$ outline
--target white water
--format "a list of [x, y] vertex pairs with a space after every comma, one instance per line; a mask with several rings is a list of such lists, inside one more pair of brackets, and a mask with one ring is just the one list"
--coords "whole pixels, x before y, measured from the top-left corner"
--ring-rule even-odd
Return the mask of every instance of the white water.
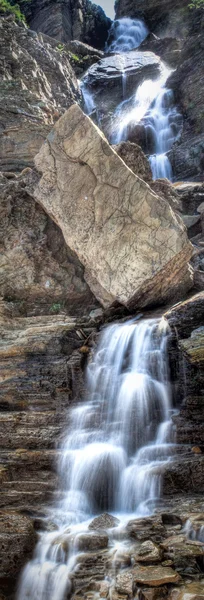
[[[123, 101], [118, 106], [112, 118], [112, 126], [108, 137], [112, 144], [117, 144], [123, 141], [127, 141], [132, 133], [134, 138], [134, 129], [139, 125], [144, 128], [144, 151], [148, 155], [153, 179], [164, 178], [173, 179], [173, 174], [171, 165], [168, 156], [168, 152], [180, 134], [182, 123], [181, 116], [174, 104], [173, 92], [166, 87], [166, 82], [172, 71], [165, 64], [161, 62], [161, 69], [160, 74], [156, 80], [148, 79], [138, 86], [134, 94], [131, 98], [127, 97], [127, 79], [128, 75], [122, 68], [121, 73], [121, 78], [123, 94]], [[108, 51], [119, 53], [127, 52], [139, 46], [148, 33], [146, 26], [141, 20], [133, 20], [129, 18], [124, 18], [113, 23], [110, 34], [111, 43], [107, 48]], [[82, 92], [84, 99], [84, 109], [87, 115], [91, 115], [95, 108], [94, 95], [86, 83], [85, 77], [82, 87]], [[100, 128], [100, 122], [98, 124]]]
[[138, 47], [146, 37], [148, 34], [148, 29], [144, 23], [144, 22], [138, 19], [124, 18], [113, 21], [111, 28], [109, 38], [112, 41], [107, 43], [106, 51], [114, 53], [120, 53], [129, 51]]
[[167, 342], [168, 338], [168, 326], [164, 320], [145, 320], [137, 324], [130, 322], [121, 325], [115, 324], [105, 329], [94, 357], [87, 370], [87, 400], [72, 409], [70, 417], [70, 424], [64, 444], [59, 468], [64, 492], [61, 500], [53, 510], [51, 517], [56, 526], [56, 531], [41, 534], [33, 559], [23, 571], [19, 585], [18, 600], [64, 600], [71, 589], [70, 575], [74, 571], [80, 534], [86, 530], [93, 516], [108, 510], [118, 515], [120, 522], [132, 516], [147, 515], [153, 510], [156, 499], [160, 497], [162, 486], [162, 470], [174, 451], [174, 447], [171, 443], [171, 397], [168, 373]]
[[184, 530], [189, 540], [198, 541], [204, 544], [204, 525], [200, 525], [199, 522], [197, 524], [196, 520], [192, 523], [189, 518], [189, 520], [186, 523]]

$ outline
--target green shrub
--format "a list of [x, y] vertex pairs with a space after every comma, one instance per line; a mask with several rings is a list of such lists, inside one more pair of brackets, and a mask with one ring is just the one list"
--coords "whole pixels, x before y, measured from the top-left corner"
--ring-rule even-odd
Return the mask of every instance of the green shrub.
[[7, 0], [0, 0], [0, 14], [1, 12], [6, 13], [13, 13], [18, 21], [24, 21], [25, 23], [25, 17], [21, 11], [19, 5], [17, 4], [11, 4], [11, 2]]
[[204, 0], [191, 0], [190, 4], [188, 5], [190, 9], [195, 9], [204, 8]]

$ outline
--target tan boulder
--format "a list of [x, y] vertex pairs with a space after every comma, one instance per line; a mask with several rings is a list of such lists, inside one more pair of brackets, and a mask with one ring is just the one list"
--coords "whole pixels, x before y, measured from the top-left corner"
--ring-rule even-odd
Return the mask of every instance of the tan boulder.
[[135, 584], [139, 584], [151, 586], [155, 587], [166, 584], [171, 583], [176, 583], [180, 581], [180, 576], [173, 569], [169, 567], [155, 566], [150, 566], [146, 567], [136, 566], [133, 570], [133, 579]]
[[169, 298], [191, 287], [191, 277], [186, 266], [193, 250], [187, 238], [186, 231], [180, 218], [175, 215], [166, 201], [152, 192], [147, 184], [134, 174], [111, 148], [104, 136], [78, 106], [74, 104], [56, 124], [36, 158], [35, 163], [42, 176], [33, 193], [35, 198], [44, 208], [61, 229], [67, 244], [78, 256], [85, 269], [85, 278], [91, 289], [103, 306], [108, 307], [116, 301], [129, 307], [143, 306]]

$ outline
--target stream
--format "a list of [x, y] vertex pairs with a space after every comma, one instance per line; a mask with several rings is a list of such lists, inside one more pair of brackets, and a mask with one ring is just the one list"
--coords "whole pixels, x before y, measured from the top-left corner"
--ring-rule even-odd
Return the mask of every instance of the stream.
[[[160, 61], [160, 72], [156, 78], [147, 77], [140, 85], [136, 85], [134, 94], [129, 96], [127, 83], [129, 75], [128, 70], [122, 67], [125, 62], [124, 55], [139, 47], [148, 34], [148, 29], [142, 21], [124, 18], [114, 22], [111, 29], [109, 39], [106, 49], [107, 54], [119, 54], [121, 59], [121, 82], [123, 101], [119, 103], [112, 116], [112, 124], [108, 133], [109, 143], [114, 144], [129, 140], [129, 130], [142, 126], [144, 130], [144, 149], [149, 160], [153, 179], [166, 178], [172, 181], [174, 177], [171, 165], [167, 153], [178, 138], [182, 128], [182, 118], [174, 102], [173, 92], [165, 86], [172, 71], [166, 64]], [[95, 94], [89, 83], [89, 70], [82, 80], [81, 87], [84, 103], [84, 111], [90, 116], [94, 115], [100, 128], [101, 125], [100, 112], [97, 108], [95, 102]]]
[[56, 506], [50, 509], [54, 531], [41, 533], [33, 559], [23, 571], [19, 585], [18, 600], [64, 600], [71, 589], [71, 578], [76, 569], [83, 545], [94, 534], [89, 528], [92, 519], [107, 510], [118, 519], [118, 526], [111, 531], [110, 554], [118, 543], [118, 530], [132, 518], [151, 514], [162, 492], [162, 471], [167, 461], [172, 460], [177, 446], [173, 443], [171, 389], [169, 381], [167, 344], [169, 336], [168, 324], [162, 319], [152, 319], [139, 322], [130, 321], [124, 324], [115, 324], [105, 328], [93, 358], [87, 368], [87, 396], [80, 404], [71, 409], [70, 422], [63, 446], [59, 469], [63, 492], [62, 498]]
[[[18, 600], [65, 600], [71, 591], [73, 575], [89, 539], [94, 536], [91, 523], [97, 515], [108, 512], [118, 520], [109, 537], [110, 557], [117, 546], [121, 528], [133, 518], [151, 515], [162, 493], [162, 474], [167, 462], [172, 460], [176, 452], [171, 417], [173, 412], [168, 364], [168, 341], [170, 333], [165, 319], [143, 320], [139, 322], [130, 321], [123, 324], [115, 324], [104, 328], [97, 348], [87, 367], [86, 378], [86, 397], [81, 399], [81, 403], [70, 410], [68, 430], [62, 447], [62, 455], [58, 467], [62, 489], [61, 499], [56, 505], [50, 507], [52, 526], [51, 531], [41, 531], [33, 559], [28, 563], [21, 575], [17, 596]], [[173, 94], [165, 85], [171, 70], [161, 62], [160, 74], [154, 81], [148, 79], [139, 84], [132, 97], [127, 97], [126, 73], [122, 71], [123, 101], [117, 106], [114, 117], [114, 129], [110, 133], [111, 142], [115, 144], [128, 138], [128, 128], [131, 123], [137, 124], [143, 122], [146, 131], [147, 151], [154, 179], [161, 177], [174, 178], [167, 154], [178, 134], [181, 126], [181, 118], [174, 104]], [[145, 24], [138, 20], [124, 19], [113, 24], [107, 51], [113, 53], [125, 53], [138, 46], [148, 33]], [[95, 109], [94, 96], [88, 88], [85, 80], [81, 83], [86, 112], [91, 115]]]

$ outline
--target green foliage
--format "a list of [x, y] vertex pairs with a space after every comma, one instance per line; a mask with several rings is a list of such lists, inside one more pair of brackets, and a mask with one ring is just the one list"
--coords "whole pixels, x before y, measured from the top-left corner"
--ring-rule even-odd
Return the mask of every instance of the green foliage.
[[64, 49], [64, 44], [60, 43], [57, 45], [57, 51], [58, 49], [61, 53]]
[[190, 4], [188, 5], [190, 9], [195, 9], [204, 8], [204, 0], [191, 0]]
[[15, 0], [0, 0], [0, 13], [10, 13], [14, 15], [17, 20], [17, 21], [21, 21], [26, 22], [25, 15], [23, 14], [26, 7], [26, 6], [30, 4], [31, 0], [18, 0], [17, 4]]
[[70, 56], [73, 61], [76, 62], [80, 62], [80, 59], [77, 55], [70, 52]]
[[0, 12], [7, 13], [13, 13], [18, 21], [24, 21], [25, 23], [25, 17], [21, 11], [19, 5], [17, 4], [11, 4], [11, 2], [7, 0], [0, 0]]
[[62, 308], [63, 307], [62, 303], [58, 302], [59, 303], [53, 303], [51, 307], [50, 308], [50, 313], [54, 314], [58, 314]]

